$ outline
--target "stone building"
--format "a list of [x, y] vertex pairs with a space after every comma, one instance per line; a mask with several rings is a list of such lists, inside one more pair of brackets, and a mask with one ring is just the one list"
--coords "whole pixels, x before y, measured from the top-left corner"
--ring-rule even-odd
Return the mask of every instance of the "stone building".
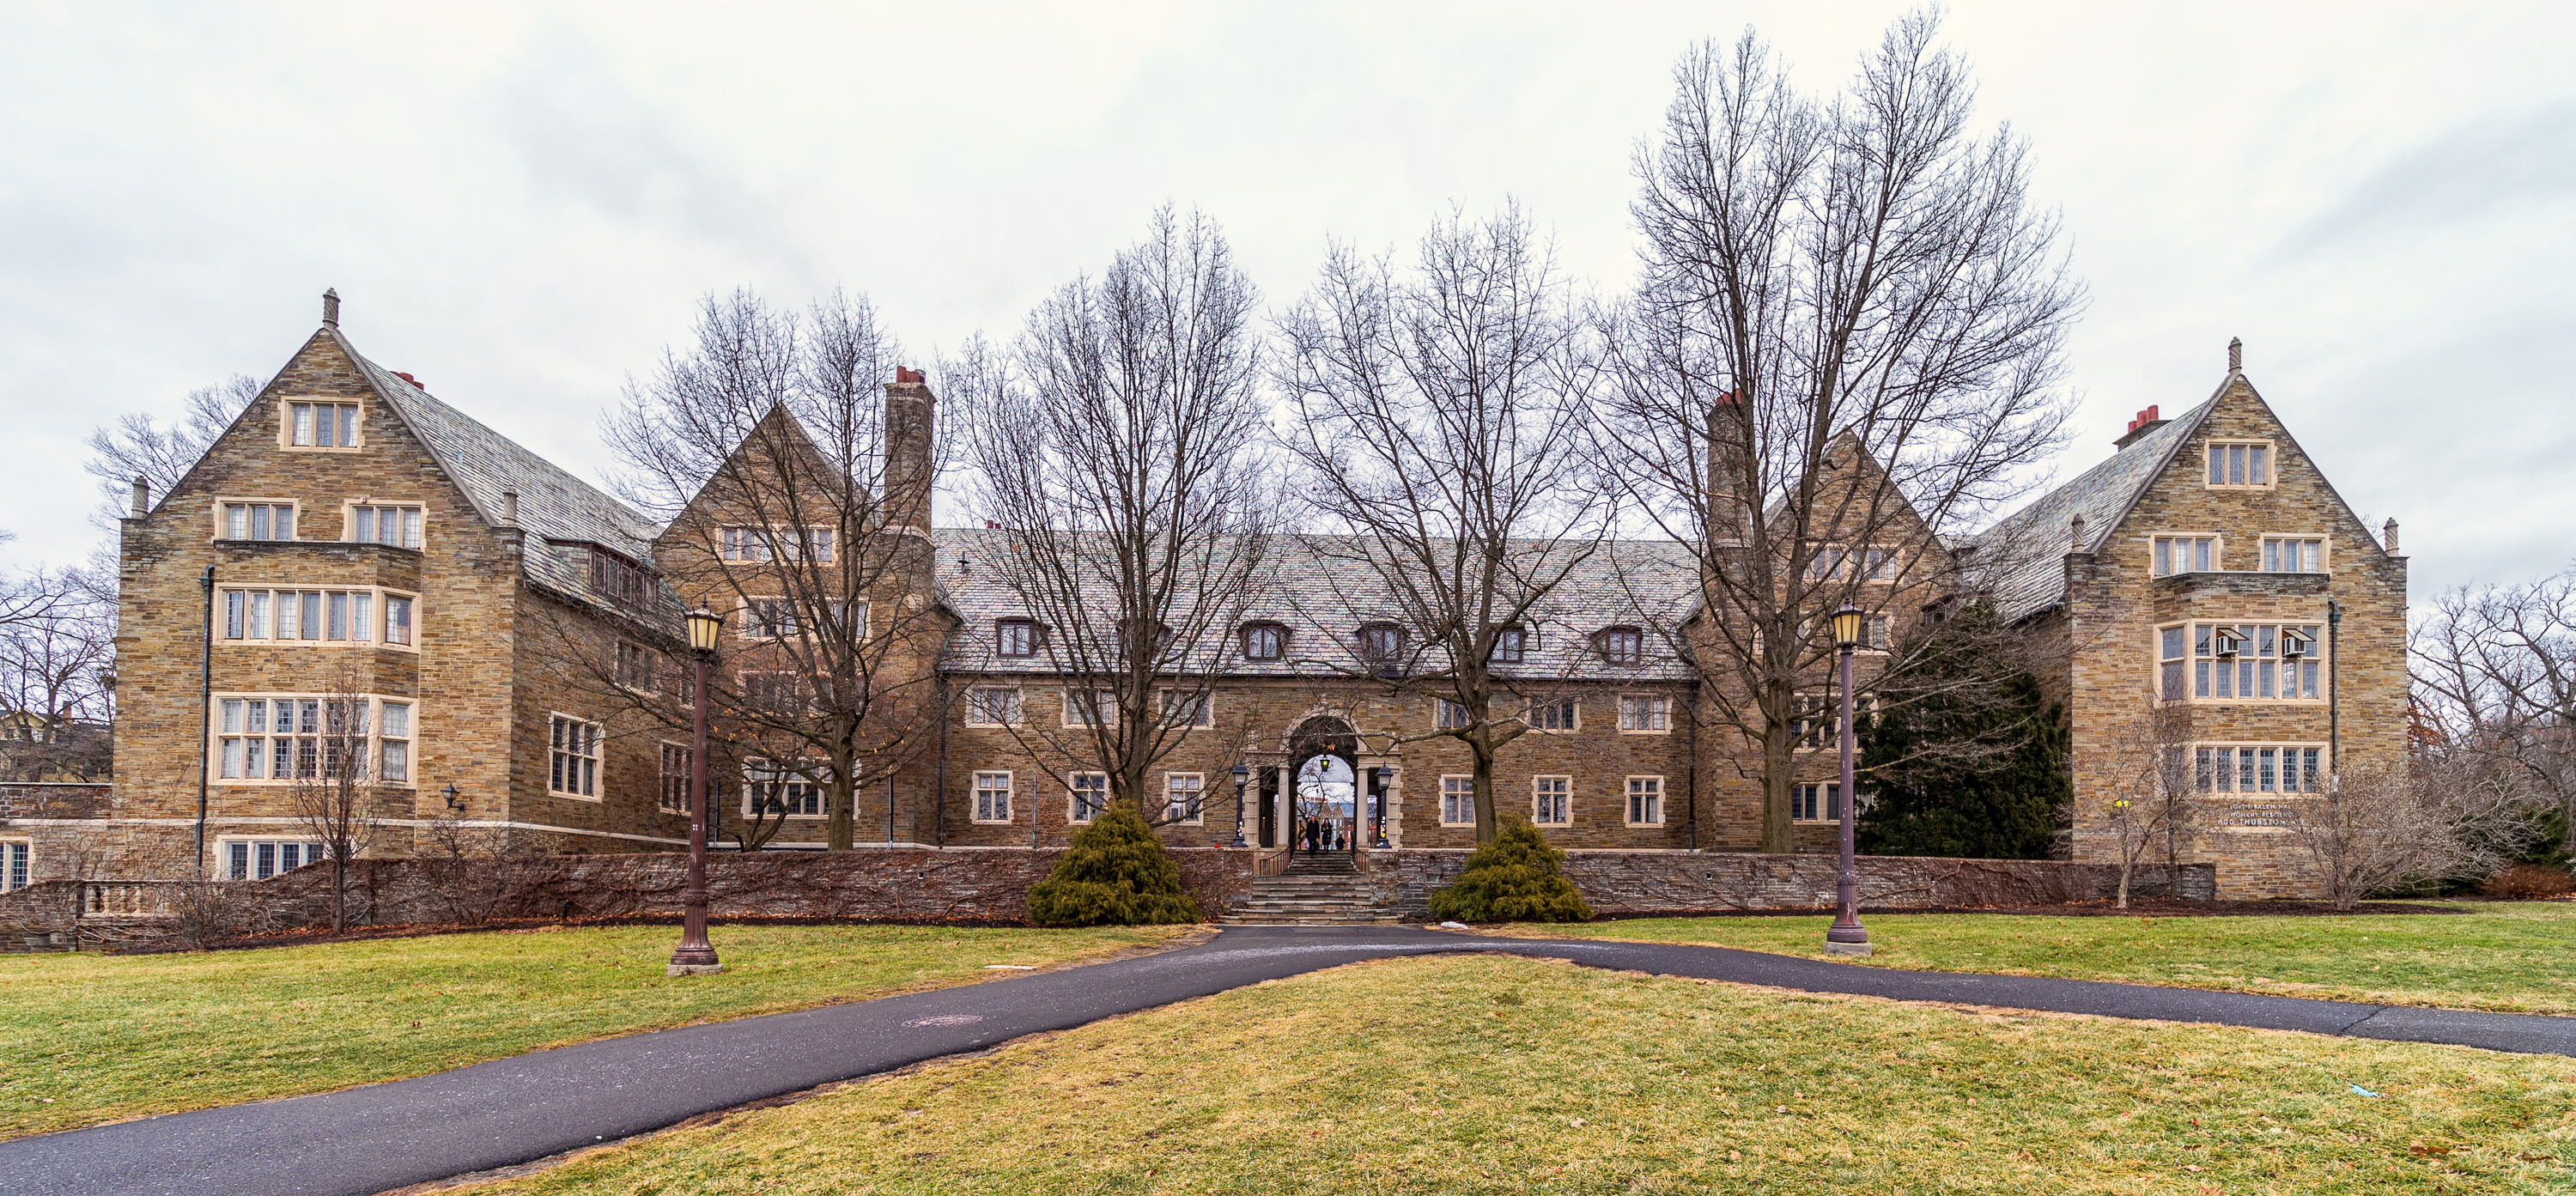
[[[559, 852], [667, 850], [684, 844], [691, 702], [676, 615], [700, 605], [727, 615], [710, 760], [722, 844], [814, 849], [832, 841], [837, 797], [852, 846], [972, 849], [1061, 845], [1096, 809], [1104, 782], [1078, 747], [1083, 714], [1036, 621], [1000, 577], [1009, 531], [929, 526], [930, 434], [937, 400], [917, 373], [887, 385], [882, 473], [852, 479], [781, 410], [758, 422], [718, 478], [661, 527], [361, 356], [338, 326], [335, 298], [314, 335], [170, 495], [140, 496], [122, 531], [119, 742], [113, 802], [93, 816], [0, 826], [32, 849], [32, 874], [186, 875], [198, 862], [212, 875], [262, 876], [312, 858], [288, 796], [333, 701], [358, 704], [384, 823], [371, 854], [424, 852], [434, 828], [460, 825]], [[2066, 846], [2076, 860], [2104, 859], [2108, 794], [2142, 737], [2196, 762], [2212, 814], [2175, 853], [2217, 866], [2227, 895], [2304, 891], [2276, 823], [2338, 753], [2396, 752], [2403, 746], [2405, 563], [2359, 523], [2236, 369], [2209, 403], [2174, 421], [2141, 420], [2114, 456], [1962, 548], [2013, 566], [1994, 591], [2018, 627], [2067, 663], [2045, 681], [2073, 712], [2078, 800]], [[1206, 702], [1180, 703], [1181, 744], [1156, 765], [1159, 831], [1173, 846], [1284, 849], [1315, 819], [1360, 851], [1463, 852], [1474, 842], [1464, 747], [1440, 736], [1441, 704], [1376, 682], [1362, 660], [1385, 622], [1338, 587], [1299, 584], [1336, 567], [1329, 545], [1291, 539], [1269, 564], [1277, 582], [1226, 636]], [[1761, 840], [1765, 778], [1780, 769], [1707, 712], [1721, 697], [1652, 632], [1704, 618], [1697, 557], [1668, 541], [1606, 543], [1517, 640], [1509, 669], [1531, 730], [1500, 753], [1496, 800], [1575, 852], [1751, 851]], [[1786, 755], [1799, 850], [1826, 850], [1838, 829], [1828, 722], [1815, 721]], [[783, 498], [777, 470], [819, 470], [844, 482]], [[1881, 646], [1927, 604], [1885, 603]], [[1904, 552], [1947, 552], [1907, 510]], [[1843, 568], [1876, 570], [1876, 555], [1854, 547]]]
[[74, 854], [47, 839], [77, 833], [114, 844], [110, 857], [88, 865], [110, 876], [267, 875], [313, 858], [312, 834], [296, 811], [292, 790], [331, 752], [361, 752], [382, 822], [367, 850], [398, 855], [419, 849], [416, 836], [445, 818], [559, 851], [666, 849], [681, 843], [679, 824], [651, 801], [656, 763], [645, 747], [605, 734], [604, 714], [540, 668], [537, 648], [549, 635], [669, 635], [668, 599], [650, 572], [651, 524], [617, 501], [438, 400], [418, 380], [368, 361], [338, 326], [336, 296], [326, 296], [324, 322], [169, 494], [137, 492], [120, 530], [119, 717], [114, 806], [102, 824], [36, 828], [37, 874], [57, 876]]
[[1994, 585], [2002, 609], [2064, 665], [2042, 683], [2069, 704], [2076, 799], [2068, 851], [2075, 860], [2116, 858], [2113, 800], [2137, 790], [2142, 772], [2199, 795], [2171, 850], [2184, 861], [2216, 863], [2219, 891], [2230, 896], [2306, 895], [2316, 889], [2309, 867], [2289, 839], [2290, 804], [2318, 792], [2338, 761], [2396, 761], [2405, 752], [2407, 575], [2393, 519], [2376, 535], [2365, 527], [2242, 372], [2240, 350], [2231, 344], [2228, 373], [2210, 399], [2174, 420], [2142, 411], [2106, 460], [2003, 521], [1978, 542], [2017, 561]]

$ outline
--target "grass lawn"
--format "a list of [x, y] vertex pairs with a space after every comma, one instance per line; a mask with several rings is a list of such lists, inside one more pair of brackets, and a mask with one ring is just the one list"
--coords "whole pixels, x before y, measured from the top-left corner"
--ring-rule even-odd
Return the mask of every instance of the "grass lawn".
[[1449, 957], [1382, 961], [1303, 976], [1101, 1023], [590, 1153], [545, 1172], [463, 1190], [485, 1196], [569, 1193], [1627, 1193], [2471, 1193], [2539, 1190], [2566, 1181], [2576, 1157], [2576, 1060], [2283, 1034], [2047, 1016], [2004, 1016], [1618, 974], [1535, 960]]
[[[2289, 917], [2041, 916], [1922, 914], [1865, 914], [1875, 954], [1862, 962], [1881, 967], [2096, 979], [2401, 1005], [2576, 1015], [2576, 903], [2453, 903], [2465, 914]], [[1706, 944], [1820, 958], [1829, 915], [1810, 917], [1739, 917], [1624, 920], [1561, 926], [1515, 925], [1505, 933]]]
[[61, 954], [0, 957], [0, 1138], [401, 1078], [597, 1037], [791, 1009], [1008, 975], [984, 964], [1043, 965], [1159, 941], [1182, 927], [1066, 931], [832, 926], [717, 926], [712, 933], [728, 970], [717, 976], [667, 979], [662, 972], [679, 932], [676, 927], [593, 928], [452, 935], [214, 953], [125, 957]]

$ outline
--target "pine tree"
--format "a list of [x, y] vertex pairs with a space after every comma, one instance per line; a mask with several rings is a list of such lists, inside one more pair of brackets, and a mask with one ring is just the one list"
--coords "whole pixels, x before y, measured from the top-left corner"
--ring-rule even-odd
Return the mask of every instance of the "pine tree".
[[2068, 763], [2071, 727], [2062, 703], [2045, 701], [2036, 679], [2025, 673], [2011, 678], [1993, 698], [1958, 698], [1937, 693], [1892, 709], [1884, 720], [1860, 722], [1861, 764], [1875, 800], [1856, 832], [1857, 848], [1867, 854], [2006, 859], [2045, 857], [2050, 847], [2058, 811], [2073, 799]]
[[1593, 914], [1562, 870], [1563, 853], [1548, 846], [1540, 831], [1525, 819], [1507, 816], [1498, 835], [1469, 856], [1457, 881], [1431, 895], [1428, 908], [1436, 919], [1476, 922], [1523, 921], [1582, 921]]
[[1047, 879], [1031, 887], [1028, 898], [1029, 918], [1039, 925], [1061, 927], [1196, 922], [1203, 916], [1196, 900], [1183, 889], [1177, 867], [1134, 806], [1116, 802], [1072, 838], [1069, 849]]

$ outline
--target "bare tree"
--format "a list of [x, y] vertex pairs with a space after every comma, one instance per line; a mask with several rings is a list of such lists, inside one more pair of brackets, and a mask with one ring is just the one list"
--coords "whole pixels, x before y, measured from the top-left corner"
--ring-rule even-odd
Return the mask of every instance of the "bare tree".
[[480, 828], [467, 826], [461, 817], [449, 816], [431, 820], [425, 829], [430, 848], [421, 861], [423, 881], [457, 924], [480, 925], [495, 917], [537, 871], [541, 858], [530, 845], [514, 838], [508, 828]]
[[2325, 792], [2293, 801], [2290, 828], [2293, 839], [2316, 864], [2330, 899], [2338, 909], [2349, 910], [2370, 894], [2424, 882], [2486, 875], [2505, 861], [2471, 832], [2487, 812], [2485, 799], [2496, 795], [2446, 785], [2439, 769], [2426, 769], [2415, 759], [2361, 761], [2341, 768], [2329, 779]]
[[147, 482], [154, 497], [168, 494], [259, 393], [264, 385], [252, 376], [236, 374], [217, 384], [193, 389], [185, 398], [180, 416], [164, 427], [149, 413], [128, 413], [113, 425], [94, 429], [86, 442], [93, 455], [83, 468], [98, 480], [105, 518], [110, 521], [127, 510], [131, 484], [138, 479]]
[[19, 780], [104, 780], [110, 764], [115, 617], [115, 577], [92, 569], [35, 570], [20, 581], [24, 594], [42, 596], [41, 602], [15, 621], [0, 619], [0, 714], [8, 721], [0, 733], [10, 775]]
[[376, 714], [359, 666], [344, 664], [333, 670], [309, 713], [297, 710], [298, 730], [311, 729], [293, 739], [289, 798], [294, 814], [307, 836], [321, 844], [330, 875], [330, 922], [334, 932], [345, 928], [348, 917], [347, 886], [350, 862], [370, 846], [383, 823], [383, 795], [378, 786], [372, 721]]
[[[1279, 375], [1292, 403], [1280, 435], [1299, 468], [1299, 492], [1335, 534], [1302, 536], [1304, 550], [1328, 564], [1317, 580], [1335, 589], [1332, 613], [1357, 612], [1363, 627], [1316, 625], [1327, 642], [1357, 634], [1347, 651], [1316, 658], [1325, 666], [1449, 704], [1433, 731], [1396, 740], [1448, 736], [1472, 755], [1478, 842], [1497, 834], [1493, 766], [1499, 749], [1529, 731], [1528, 691], [1548, 678], [1512, 664], [1546, 631], [1580, 636], [1553, 605], [1566, 581], [1601, 551], [1608, 524], [1606, 488], [1581, 472], [1579, 452], [1599, 365], [1595, 339], [1550, 255], [1515, 205], [1482, 223], [1451, 213], [1426, 233], [1408, 270], [1336, 245], [1315, 288], [1278, 322], [1288, 347]], [[1552, 657], [1561, 666], [1581, 656], [1576, 644]]]
[[1661, 138], [1636, 154], [1644, 264], [1635, 291], [1610, 320], [1617, 378], [1600, 448], [1642, 518], [1698, 555], [1702, 585], [1694, 626], [1663, 630], [1702, 670], [1714, 720], [1758, 743], [1765, 786], [1762, 849], [1790, 851], [1792, 763], [1802, 709], [1833, 646], [1811, 631], [1844, 602], [1903, 616], [1964, 584], [1945, 543], [2019, 494], [2062, 441], [2069, 402], [2060, 387], [2063, 338], [2082, 301], [2065, 268], [2055, 218], [2031, 208], [2025, 145], [2003, 129], [1982, 138], [1969, 129], [1974, 90], [1966, 63], [1936, 46], [1937, 19], [1921, 12], [1897, 21], [1842, 95], [1822, 102], [1796, 92], [1766, 46], [1749, 32], [1731, 48], [1708, 42], [1683, 56]]
[[1086, 762], [1107, 775], [1107, 800], [1132, 804], [1150, 821], [1166, 821], [1166, 803], [1148, 796], [1151, 770], [1207, 720], [1209, 696], [1235, 632], [1254, 605], [1279, 506], [1256, 455], [1265, 413], [1260, 386], [1262, 342], [1252, 319], [1259, 295], [1211, 218], [1157, 210], [1146, 238], [1116, 256], [1103, 276], [1070, 282], [1036, 309], [1006, 353], [975, 346], [947, 373], [974, 398], [966, 451], [975, 471], [968, 507], [1008, 542], [985, 556], [1032, 620], [1029, 654], [1042, 658], [1063, 683], [1067, 718], [1009, 721], [1032, 752]]
[[2576, 569], [2534, 583], [2454, 590], [2440, 596], [2410, 635], [2417, 747], [2438, 746], [2451, 772], [2483, 767], [2492, 783], [2508, 786], [2529, 808], [2558, 811], [2566, 828], [2562, 848], [2576, 853]]
[[693, 347], [669, 352], [647, 379], [632, 384], [604, 432], [624, 464], [623, 496], [671, 523], [657, 543], [655, 567], [671, 598], [655, 585], [628, 635], [606, 636], [566, 622], [552, 654], [575, 684], [642, 715], [646, 730], [678, 732], [689, 716], [684, 676], [665, 656], [677, 648], [678, 605], [706, 605], [728, 615], [724, 669], [711, 682], [713, 750], [753, 771], [754, 815], [736, 835], [749, 848], [775, 834], [791, 806], [819, 800], [828, 848], [845, 851], [856, 841], [859, 796], [893, 775], [938, 733], [944, 698], [935, 667], [950, 618], [929, 599], [931, 485], [943, 459], [927, 387], [899, 370], [900, 345], [864, 297], [835, 293], [799, 315], [742, 292], [703, 303]]
[[2119, 873], [2115, 908], [2127, 909], [2137, 869], [2146, 862], [2163, 855], [2168, 895], [2180, 897], [2179, 846], [2198, 830], [2200, 809], [2190, 747], [2191, 727], [2188, 709], [2157, 705], [2151, 699], [2142, 701], [2135, 713], [2111, 729], [2102, 763], [2109, 817], [2106, 828], [2112, 837]]

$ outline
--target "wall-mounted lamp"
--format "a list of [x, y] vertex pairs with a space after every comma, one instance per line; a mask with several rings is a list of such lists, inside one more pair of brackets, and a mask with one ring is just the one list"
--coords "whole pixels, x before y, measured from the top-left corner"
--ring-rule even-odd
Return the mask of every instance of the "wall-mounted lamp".
[[455, 785], [451, 783], [443, 789], [443, 795], [447, 807], [451, 813], [462, 814], [466, 808], [460, 799], [459, 792]]

